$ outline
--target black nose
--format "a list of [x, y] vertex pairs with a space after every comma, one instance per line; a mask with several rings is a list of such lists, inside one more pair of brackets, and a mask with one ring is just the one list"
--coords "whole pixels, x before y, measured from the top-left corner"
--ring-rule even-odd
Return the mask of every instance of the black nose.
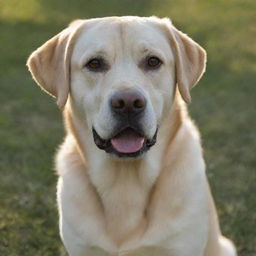
[[137, 114], [142, 112], [145, 108], [146, 104], [146, 100], [144, 96], [139, 91], [135, 90], [131, 90], [127, 91], [119, 91], [113, 94], [110, 101], [112, 110], [116, 113], [119, 114], [130, 113]]

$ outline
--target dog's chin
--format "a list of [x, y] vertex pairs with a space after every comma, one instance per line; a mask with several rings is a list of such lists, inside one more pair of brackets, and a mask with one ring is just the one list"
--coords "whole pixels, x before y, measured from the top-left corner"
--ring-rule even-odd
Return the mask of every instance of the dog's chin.
[[114, 135], [107, 139], [102, 139], [97, 132], [93, 127], [92, 129], [94, 141], [96, 145], [99, 149], [103, 150], [112, 156], [120, 158], [136, 158], [141, 157], [156, 143], [157, 137], [157, 128], [153, 138], [147, 138], [143, 132], [137, 130], [130, 127], [128, 127], [118, 132]]

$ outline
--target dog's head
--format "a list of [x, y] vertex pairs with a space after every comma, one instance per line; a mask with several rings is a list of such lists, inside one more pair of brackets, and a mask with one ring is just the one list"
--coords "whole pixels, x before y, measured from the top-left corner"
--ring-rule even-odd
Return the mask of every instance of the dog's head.
[[206, 53], [200, 46], [187, 36], [175, 28], [168, 19], [129, 17], [110, 17], [87, 20], [79, 20], [73, 23], [66, 29], [51, 39], [33, 53], [28, 60], [28, 66], [34, 78], [41, 87], [56, 98], [58, 106], [63, 110], [69, 95], [73, 106], [84, 116], [84, 120], [91, 131], [95, 143], [97, 147], [120, 157], [136, 157], [149, 149], [156, 141], [158, 127], [172, 105], [176, 84], [183, 99], [186, 103], [190, 102], [190, 89], [197, 83], [205, 69]]

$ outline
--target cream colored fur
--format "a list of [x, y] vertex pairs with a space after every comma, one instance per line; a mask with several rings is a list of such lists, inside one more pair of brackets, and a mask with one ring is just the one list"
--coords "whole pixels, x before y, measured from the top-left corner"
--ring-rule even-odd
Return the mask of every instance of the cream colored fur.
[[[66, 125], [67, 135], [56, 156], [56, 166], [59, 176], [57, 193], [60, 219], [60, 234], [66, 248], [71, 256], [236, 256], [235, 249], [231, 242], [221, 235], [215, 208], [205, 173], [205, 166], [198, 131], [187, 114], [185, 102], [190, 102], [190, 90], [200, 78], [205, 69], [206, 55], [204, 50], [190, 38], [175, 28], [168, 19], [129, 17], [112, 17], [106, 18], [76, 21], [66, 29], [35, 51], [28, 60], [28, 66], [38, 84], [57, 99], [57, 103], [63, 112]], [[107, 138], [115, 122], [108, 105], [109, 96], [117, 90], [128, 90], [137, 88], [145, 96], [147, 103], [143, 120], [145, 131], [148, 136], [153, 136], [155, 129], [159, 127], [157, 143], [142, 157], [135, 159], [118, 159], [97, 148], [93, 140], [92, 125], [103, 138]], [[84, 65], [89, 59], [100, 54], [104, 56], [110, 64], [110, 69], [106, 72], [97, 74], [87, 70]], [[159, 70], [152, 72], [145, 72], [138, 65], [149, 54], [159, 56], [164, 63]]]

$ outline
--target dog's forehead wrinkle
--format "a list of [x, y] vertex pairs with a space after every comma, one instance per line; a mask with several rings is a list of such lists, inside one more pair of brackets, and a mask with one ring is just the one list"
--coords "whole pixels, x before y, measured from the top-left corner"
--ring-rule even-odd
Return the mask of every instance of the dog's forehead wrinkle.
[[116, 42], [119, 42], [120, 34], [120, 33], [117, 29], [115, 24], [111, 25], [110, 24], [107, 26], [103, 24], [94, 24], [91, 26], [85, 26], [79, 37], [75, 46], [76, 51], [82, 52], [86, 51], [101, 50], [107, 49], [113, 47], [117, 47]]
[[[142, 23], [131, 23], [125, 24], [125, 30], [128, 38], [132, 39], [132, 40], [136, 39], [135, 41], [142, 39], [143, 40], [146, 42], [148, 42], [146, 41], [158, 43], [163, 37], [163, 34], [160, 28], [156, 26], [150, 22], [146, 22]], [[136, 38], [135, 36], [136, 34]]]
[[138, 27], [134, 24], [130, 24], [127, 28], [124, 35], [125, 39], [125, 44], [128, 46], [124, 49], [131, 49], [131, 51], [137, 55], [148, 55], [152, 54], [158, 55], [164, 59], [174, 60], [173, 54], [168, 40], [163, 31], [158, 27], [154, 26], [150, 23], [146, 23]]
[[83, 41], [88, 42], [91, 46], [98, 42], [106, 42], [111, 41], [111, 44], [116, 43], [121, 43], [124, 47], [128, 44], [140, 44], [141, 41], [148, 42], [148, 45], [153, 45], [158, 46], [156, 45], [162, 44], [165, 39], [164, 35], [159, 27], [155, 26], [152, 22], [147, 21], [141, 22], [135, 21], [137, 20], [132, 20], [128, 22], [123, 22], [123, 20], [112, 22], [107, 19], [105, 22], [95, 23], [90, 26], [86, 26], [83, 31], [82, 34]]

